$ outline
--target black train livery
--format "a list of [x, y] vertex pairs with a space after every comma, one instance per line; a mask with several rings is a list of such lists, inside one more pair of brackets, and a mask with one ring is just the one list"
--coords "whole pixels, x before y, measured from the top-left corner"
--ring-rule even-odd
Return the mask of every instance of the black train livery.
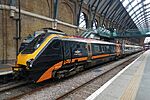
[[17, 58], [16, 66], [12, 68], [14, 69], [13, 70], [16, 75], [25, 77], [37, 83], [52, 78], [61, 78], [75, 73], [86, 68], [102, 63], [108, 61], [118, 58], [122, 56], [130, 54], [141, 51], [143, 47], [131, 45], [125, 45], [123, 49], [120, 44], [119, 44], [108, 42], [98, 40], [81, 38], [73, 36], [67, 36], [59, 34], [45, 33], [43, 33], [39, 35], [30, 43], [28, 45], [25, 49], [20, 52]]

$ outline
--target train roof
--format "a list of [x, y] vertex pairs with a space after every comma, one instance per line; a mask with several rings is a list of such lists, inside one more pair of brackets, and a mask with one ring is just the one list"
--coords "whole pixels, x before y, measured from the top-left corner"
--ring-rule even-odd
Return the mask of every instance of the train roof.
[[102, 44], [106, 44], [115, 45], [117, 43], [108, 42], [100, 40], [91, 39], [78, 37], [74, 36], [67, 36], [63, 37], [63, 40], [74, 41], [75, 41], [89, 43], [93, 43]]
[[142, 46], [130, 45], [125, 45], [125, 47], [137, 47], [137, 48]]

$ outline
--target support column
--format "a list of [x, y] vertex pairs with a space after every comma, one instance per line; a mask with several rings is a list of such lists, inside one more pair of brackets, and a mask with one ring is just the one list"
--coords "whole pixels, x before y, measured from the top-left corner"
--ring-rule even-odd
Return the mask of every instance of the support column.
[[57, 29], [57, 23], [58, 11], [58, 6], [59, 0], [54, 0], [54, 8], [53, 17], [54, 21], [52, 27], [52, 28]]
[[87, 26], [88, 29], [92, 29], [92, 13], [90, 5], [88, 7], [88, 11], [89, 15], [88, 13], [89, 16]]
[[8, 19], [7, 18], [8, 14], [6, 10], [2, 10], [2, 19], [1, 17], [2, 23], [2, 49], [3, 47], [2, 52], [2, 62], [3, 64], [7, 63], [7, 39], [8, 41], [7, 32], [7, 27]]
[[81, 1], [78, 12], [77, 17], [77, 31], [76, 29], [77, 34], [78, 34], [80, 30], [79, 31], [79, 26], [80, 16], [82, 8], [83, 2], [85, 0], [81, 0]]

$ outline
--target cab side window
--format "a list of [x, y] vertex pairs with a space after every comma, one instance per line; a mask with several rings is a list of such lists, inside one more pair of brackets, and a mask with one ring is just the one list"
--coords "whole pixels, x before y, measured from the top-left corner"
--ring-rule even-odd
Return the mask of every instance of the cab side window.
[[60, 48], [60, 41], [59, 40], [55, 40], [52, 44], [51, 46], [53, 50], [59, 50]]
[[92, 44], [92, 51], [94, 55], [102, 54], [102, 48], [100, 44]]
[[60, 56], [61, 54], [61, 41], [59, 40], [53, 40], [52, 43], [50, 43], [44, 51], [43, 54], [43, 56]]

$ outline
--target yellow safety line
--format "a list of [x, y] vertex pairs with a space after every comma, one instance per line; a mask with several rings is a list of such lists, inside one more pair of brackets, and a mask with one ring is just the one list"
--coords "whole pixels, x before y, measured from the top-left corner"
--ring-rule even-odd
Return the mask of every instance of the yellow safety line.
[[121, 97], [120, 100], [135, 100], [135, 99], [138, 89], [142, 76], [145, 66], [145, 62], [147, 60], [147, 55], [145, 55], [144, 60], [141, 61], [145, 61], [143, 62], [139, 65], [139, 67], [136, 72], [133, 76], [128, 85], [128, 86]]
[[13, 64], [6, 64], [6, 65], [11, 67], [15, 67], [15, 65]]
[[1, 71], [5, 70], [3, 71], [11, 70], [13, 69], [11, 68], [16, 66], [12, 64], [4, 64], [4, 66], [10, 66], [8, 67], [4, 68], [6, 67], [0, 68], [0, 72]]
[[13, 68], [0, 68], [0, 71], [5, 70], [11, 70]]

